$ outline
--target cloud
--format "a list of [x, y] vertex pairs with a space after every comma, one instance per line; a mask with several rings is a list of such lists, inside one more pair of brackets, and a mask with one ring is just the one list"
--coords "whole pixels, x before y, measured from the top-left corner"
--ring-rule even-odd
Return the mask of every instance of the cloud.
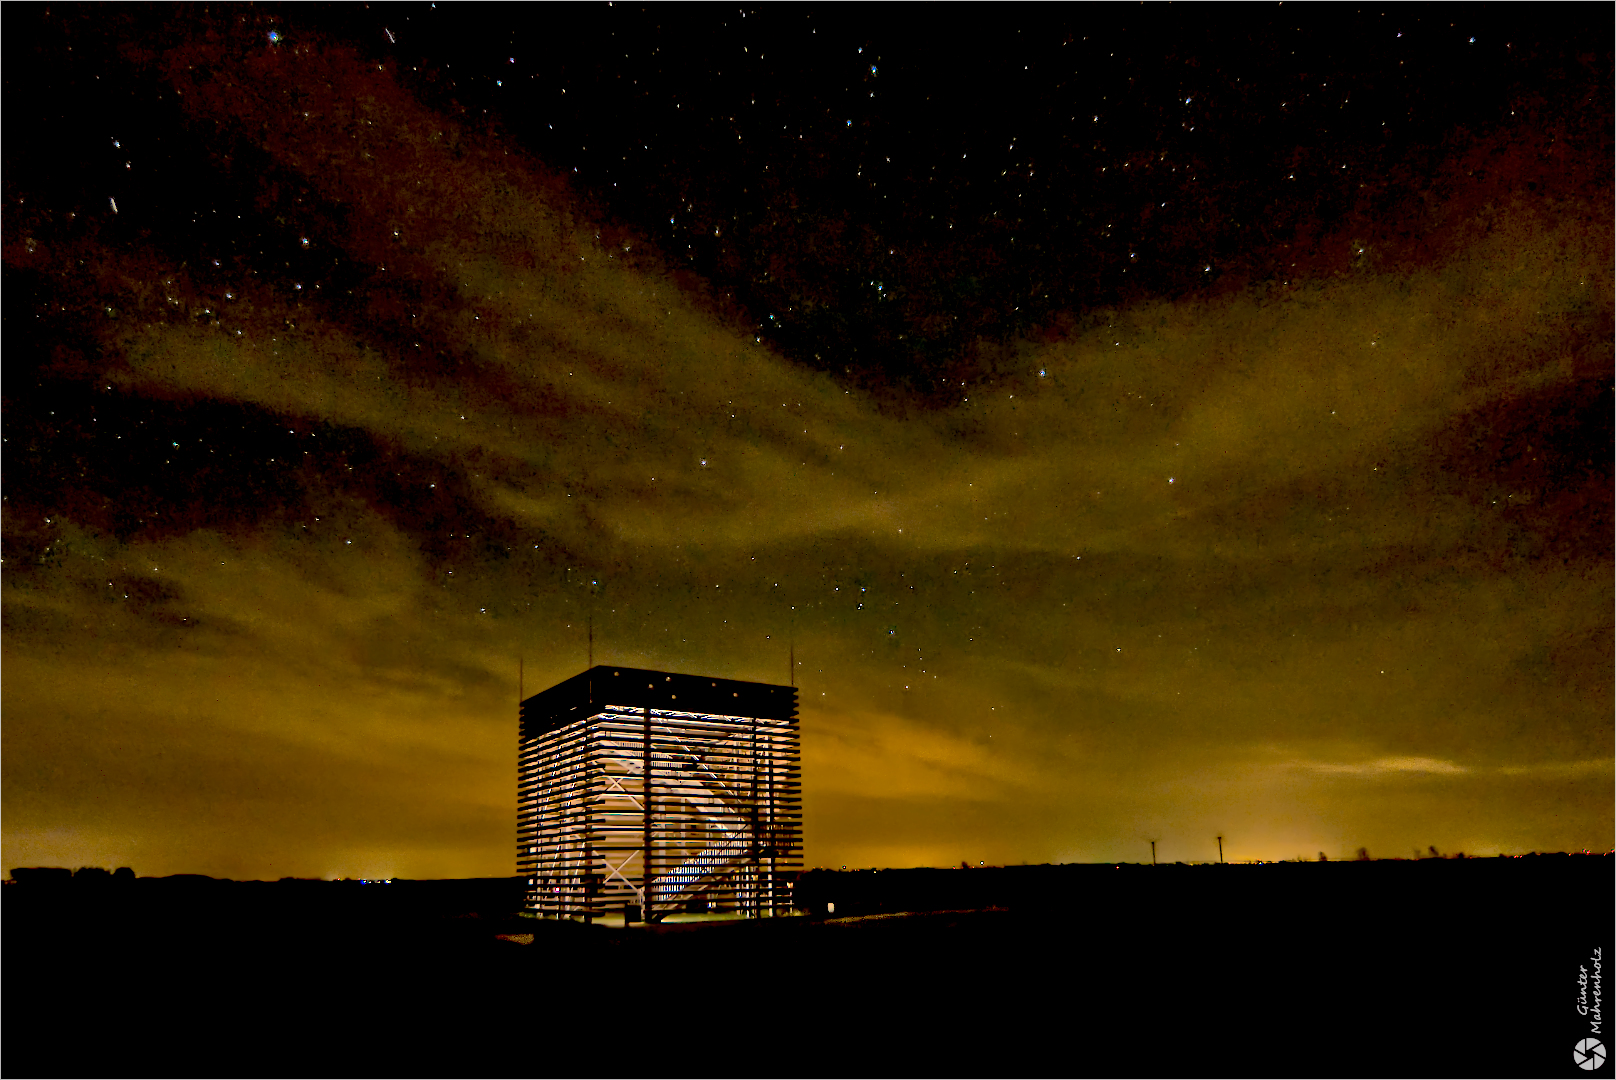
[[1450, 760], [1413, 756], [1398, 756], [1355, 761], [1329, 761], [1303, 760], [1284, 763], [1283, 768], [1297, 769], [1323, 775], [1361, 777], [1375, 779], [1404, 775], [1411, 776], [1565, 778], [1587, 777], [1613, 771], [1612, 762], [1600, 759], [1573, 761], [1549, 761], [1524, 764], [1492, 765], [1464, 765]]
[[1361, 762], [1328, 762], [1310, 761], [1296, 762], [1294, 767], [1321, 774], [1355, 776], [1376, 778], [1390, 775], [1413, 774], [1417, 775], [1460, 776], [1471, 772], [1469, 768], [1451, 761], [1424, 757], [1385, 757]]

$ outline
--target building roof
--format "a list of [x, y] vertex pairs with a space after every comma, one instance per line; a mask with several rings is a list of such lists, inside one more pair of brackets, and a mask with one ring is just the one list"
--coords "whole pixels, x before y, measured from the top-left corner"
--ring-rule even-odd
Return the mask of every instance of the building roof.
[[795, 687], [600, 664], [524, 700], [521, 704], [522, 737], [535, 737], [610, 706], [653, 709], [782, 720], [796, 720], [797, 692]]

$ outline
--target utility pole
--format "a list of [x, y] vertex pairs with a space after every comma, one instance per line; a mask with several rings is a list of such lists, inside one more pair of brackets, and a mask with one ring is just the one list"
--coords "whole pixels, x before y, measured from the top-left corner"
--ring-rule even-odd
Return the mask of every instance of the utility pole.
[[1219, 861], [1221, 865], [1225, 863], [1222, 845], [1222, 837], [1220, 834], [1217, 838], [1219, 853]]
[[1151, 839], [1150, 843], [1152, 851], [1152, 864], [1153, 866], [1157, 865], [1156, 852], [1156, 841]]

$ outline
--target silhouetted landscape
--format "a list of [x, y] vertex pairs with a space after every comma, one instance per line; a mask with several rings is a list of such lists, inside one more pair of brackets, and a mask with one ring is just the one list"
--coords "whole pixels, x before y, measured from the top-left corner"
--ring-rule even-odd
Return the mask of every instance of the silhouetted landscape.
[[648, 1075], [1377, 1075], [1530, 1076], [1580, 1074], [1570, 1062], [1578, 958], [1609, 939], [1613, 892], [1610, 854], [1241, 865], [1074, 865], [804, 873], [795, 886], [801, 918], [686, 922], [625, 928], [522, 917], [520, 879], [234, 882], [192, 875], [137, 879], [131, 872], [15, 870], [4, 892], [7, 991], [5, 1074]]

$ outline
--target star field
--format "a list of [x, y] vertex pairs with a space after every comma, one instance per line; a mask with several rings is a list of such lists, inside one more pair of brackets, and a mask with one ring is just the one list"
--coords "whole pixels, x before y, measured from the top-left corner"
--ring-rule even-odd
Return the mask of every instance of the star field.
[[49, 7], [14, 14], [6, 47], [4, 492], [5, 814], [8, 863], [135, 865], [141, 872], [414, 876], [509, 873], [517, 662], [532, 693], [594, 660], [776, 682], [795, 676], [804, 701], [809, 863], [883, 865], [1133, 858], [1147, 836], [1186, 860], [1220, 832], [1240, 859], [1437, 846], [1474, 852], [1609, 845], [1610, 61], [1573, 8], [1522, 27], [1513, 14], [1338, 10], [937, 12], [910, 26], [851, 10], [566, 8], [527, 12], [374, 5], [179, 12]]

